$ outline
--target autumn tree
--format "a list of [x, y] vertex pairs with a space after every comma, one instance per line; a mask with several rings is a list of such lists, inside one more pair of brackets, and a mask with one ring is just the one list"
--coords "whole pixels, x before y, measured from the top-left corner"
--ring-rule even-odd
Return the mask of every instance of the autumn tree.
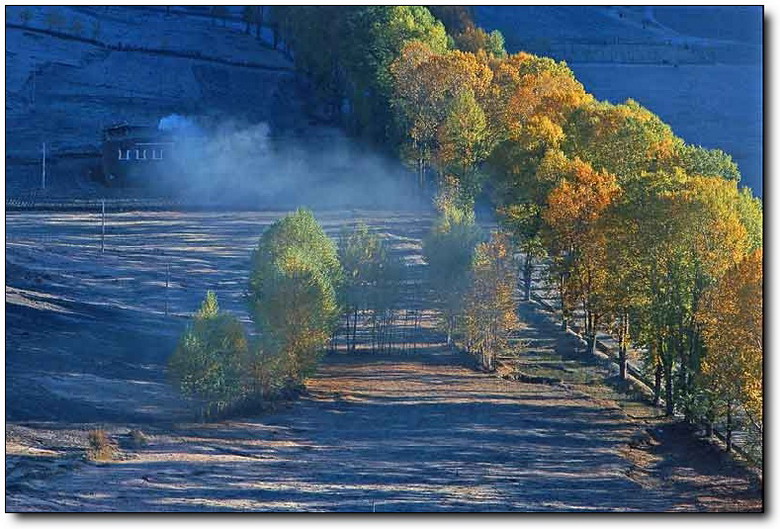
[[645, 279], [642, 256], [644, 249], [641, 244], [640, 224], [635, 209], [638, 205], [633, 199], [630, 189], [623, 188], [599, 221], [599, 228], [603, 237], [603, 254], [605, 258], [598, 261], [604, 268], [605, 281], [600, 292], [600, 304], [604, 312], [605, 328], [617, 338], [619, 375], [622, 380], [626, 380], [628, 376], [628, 353], [632, 340], [638, 332], [634, 318], [645, 309], [647, 302], [644, 286]]
[[337, 294], [343, 280], [343, 272], [334, 243], [323, 231], [310, 211], [300, 209], [274, 224], [264, 233], [252, 255], [252, 269], [249, 281], [249, 301], [256, 325], [261, 334], [265, 350], [286, 357], [287, 380], [293, 386], [312, 373], [320, 354], [335, 329], [340, 311]]
[[547, 203], [548, 195], [559, 179], [554, 171], [539, 172], [539, 167], [549, 151], [558, 151], [563, 137], [563, 128], [568, 118], [574, 110], [592, 99], [565, 64], [520, 52], [501, 60], [492, 60], [493, 81], [485, 107], [495, 144], [486, 163], [486, 171], [490, 177], [490, 191], [503, 226], [512, 236], [513, 240], [524, 256], [525, 298], [530, 300], [531, 274], [534, 260], [546, 255], [541, 235], [542, 213]]
[[689, 175], [708, 176], [719, 176], [725, 179], [739, 182], [741, 175], [737, 165], [733, 160], [731, 156], [719, 149], [709, 149], [699, 146], [684, 144], [678, 146], [675, 156], [675, 163]]
[[703, 385], [721, 406], [717, 408], [714, 415], [719, 418], [725, 415], [727, 434], [727, 449], [731, 450], [734, 416], [737, 409], [743, 410], [759, 433], [763, 430], [763, 389], [762, 385], [763, 341], [763, 277], [762, 268], [763, 252], [760, 248], [751, 252], [741, 261], [730, 268], [703, 296], [702, 302], [697, 314], [707, 351], [702, 364]]
[[[548, 158], [549, 162], [541, 170], [555, 170], [561, 181], [549, 194], [547, 207], [543, 215], [548, 231], [548, 245], [550, 254], [555, 258], [555, 271], [560, 281], [564, 314], [570, 313], [575, 305], [580, 303], [585, 313], [585, 331], [590, 352], [595, 351], [596, 334], [601, 318], [605, 314], [604, 292], [609, 279], [606, 265], [606, 239], [602, 224], [605, 212], [619, 192], [615, 176], [605, 171], [596, 171], [588, 164], [578, 159], [568, 160], [561, 154]], [[547, 166], [553, 164], [555, 169]]]
[[745, 228], [747, 233], [749, 249], [754, 250], [763, 247], [763, 204], [761, 199], [752, 195], [752, 191], [747, 187], [742, 187], [739, 192], [739, 196], [736, 202], [736, 206], [741, 223]]
[[644, 172], [669, 171], [678, 166], [677, 159], [678, 152], [683, 143], [659, 117], [634, 101], [629, 99], [625, 104], [616, 105], [606, 102], [593, 101], [577, 108], [570, 116], [564, 127], [565, 139], [562, 143], [562, 149], [570, 156], [576, 156], [589, 163], [597, 170], [605, 170], [615, 175], [621, 184], [633, 179], [639, 179]]
[[339, 255], [344, 270], [345, 282], [343, 291], [346, 316], [347, 346], [352, 351], [356, 349], [358, 317], [361, 310], [367, 311], [371, 322], [372, 340], [377, 349], [382, 349], [386, 346], [390, 346], [390, 326], [392, 322], [393, 310], [399, 294], [399, 285], [402, 280], [404, 265], [390, 252], [384, 240], [374, 233], [363, 223], [359, 223], [351, 230], [344, 230], [341, 234], [338, 247]]
[[404, 46], [411, 41], [423, 42], [435, 51], [444, 51], [448, 45], [447, 35], [442, 24], [434, 18], [426, 8], [419, 6], [272, 6], [272, 14], [282, 37], [294, 51], [294, 59], [298, 68], [307, 75], [326, 104], [330, 115], [344, 124], [356, 135], [377, 141], [394, 140], [390, 133], [392, 124], [389, 101], [392, 91], [392, 80], [388, 67], [400, 54]]
[[488, 54], [489, 56], [501, 58], [507, 55], [504, 45], [504, 36], [500, 31], [494, 30], [489, 33], [482, 29], [472, 25], [465, 28], [460, 32], [454, 35], [453, 39], [457, 49], [467, 52], [476, 53], [481, 50]]
[[476, 224], [473, 211], [463, 209], [457, 206], [457, 198], [458, 192], [455, 184], [450, 184], [438, 197], [439, 218], [431, 232], [423, 241], [423, 254], [428, 265], [428, 274], [447, 337], [447, 343], [452, 344], [463, 311], [464, 297], [469, 287], [470, 272], [474, 251], [482, 236], [479, 228]]
[[636, 210], [640, 225], [641, 263], [645, 280], [642, 284], [647, 302], [641, 321], [643, 328], [641, 341], [648, 346], [663, 375], [667, 413], [671, 415], [678, 404], [683, 404], [683, 411], [690, 413], [687, 404], [695, 394], [702, 353], [700, 330], [695, 321], [695, 315], [704, 292], [744, 255], [749, 243], [746, 230], [741, 222], [737, 205], [739, 193], [735, 182], [716, 177], [690, 177], [679, 168], [672, 174], [658, 173], [650, 185], [645, 186], [649, 195]]
[[514, 295], [515, 289], [515, 268], [512, 257], [512, 250], [510, 238], [501, 232], [494, 232], [489, 241], [481, 243], [476, 247], [471, 265], [470, 284], [465, 297], [463, 320], [464, 340], [467, 351], [476, 357], [482, 369], [491, 371], [495, 368], [497, 355], [508, 347], [509, 333], [520, 325], [517, 316], [517, 303]]
[[252, 383], [248, 379], [251, 375], [249, 370], [250, 362], [248, 341], [242, 325], [234, 316], [220, 312], [216, 294], [209, 290], [199, 310], [181, 338], [176, 349], [169, 360], [169, 369], [172, 379], [184, 395], [204, 400], [203, 416], [208, 417], [220, 413], [247, 395]]
[[474, 202], [482, 187], [483, 173], [480, 166], [492, 149], [491, 137], [489, 136], [486, 117], [484, 112], [477, 101], [472, 90], [466, 89], [457, 94], [450, 103], [445, 119], [439, 128], [438, 135], [437, 165], [441, 173], [446, 174], [457, 179], [461, 195], [461, 202], [468, 208], [473, 207]]
[[[478, 162], [489, 144], [485, 119], [481, 104], [487, 94], [492, 76], [486, 56], [465, 53], [458, 51], [439, 53], [422, 43], [412, 42], [405, 46], [400, 57], [390, 66], [394, 90], [391, 101], [399, 130], [404, 131], [404, 141], [401, 148], [402, 158], [416, 170], [420, 187], [425, 185], [429, 168], [438, 163], [453, 162], [463, 168], [463, 163]], [[468, 146], [469, 152], [461, 158], [456, 150], [458, 145]], [[448, 168], [438, 165], [439, 172], [446, 174]]]

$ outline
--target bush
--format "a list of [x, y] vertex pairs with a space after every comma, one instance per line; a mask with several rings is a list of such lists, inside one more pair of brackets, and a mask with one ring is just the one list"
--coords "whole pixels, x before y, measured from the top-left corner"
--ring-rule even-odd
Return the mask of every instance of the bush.
[[86, 451], [86, 455], [89, 460], [101, 462], [117, 460], [119, 456], [119, 451], [116, 442], [109, 436], [105, 430], [101, 429], [96, 429], [88, 432], [88, 446]]
[[247, 392], [247, 366], [249, 362], [249, 349], [246, 335], [240, 322], [232, 315], [220, 313], [217, 298], [213, 291], [209, 291], [193, 321], [180, 340], [177, 348], [169, 361], [170, 372], [181, 391], [188, 396], [205, 400], [204, 416], [208, 417], [223, 411], [229, 406], [241, 399]]

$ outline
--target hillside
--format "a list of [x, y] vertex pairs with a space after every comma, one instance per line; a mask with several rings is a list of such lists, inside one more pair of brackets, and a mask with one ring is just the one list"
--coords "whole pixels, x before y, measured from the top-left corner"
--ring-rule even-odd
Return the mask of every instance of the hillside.
[[305, 124], [295, 74], [288, 59], [265, 43], [244, 32], [241, 23], [217, 23], [193, 10], [189, 12], [179, 8], [167, 14], [162, 8], [122, 7], [16, 7], [6, 7], [6, 60], [7, 196], [27, 196], [39, 188], [41, 143], [46, 142], [49, 153], [49, 193], [58, 194], [88, 191], [87, 171], [96, 162], [103, 127], [118, 122], [155, 126], [160, 118], [173, 113], [205, 115], [254, 123], [267, 122], [275, 132], [289, 130]]
[[724, 150], [733, 156], [742, 171], [744, 185], [749, 185], [758, 196], [762, 195], [762, 13], [758, 6], [740, 8], [695, 7], [515, 6], [510, 8], [486, 6], [475, 9], [476, 22], [487, 29], [498, 29], [505, 35], [507, 51], [526, 51], [566, 61], [589, 92], [602, 99], [617, 103], [633, 98], [661, 117], [687, 142]]

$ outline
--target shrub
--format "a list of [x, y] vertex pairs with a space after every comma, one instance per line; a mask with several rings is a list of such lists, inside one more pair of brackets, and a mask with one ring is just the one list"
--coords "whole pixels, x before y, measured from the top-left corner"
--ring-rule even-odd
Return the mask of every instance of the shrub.
[[105, 430], [101, 429], [96, 429], [88, 432], [88, 446], [86, 451], [86, 455], [89, 460], [101, 462], [116, 460], [119, 456], [119, 451], [116, 442], [109, 436]]
[[177, 348], [169, 361], [170, 372], [181, 391], [188, 396], [205, 400], [204, 415], [209, 416], [222, 411], [246, 394], [246, 367], [249, 361], [249, 349], [246, 335], [240, 322], [232, 315], [220, 313], [216, 293], [209, 291], [194, 319], [180, 340]]

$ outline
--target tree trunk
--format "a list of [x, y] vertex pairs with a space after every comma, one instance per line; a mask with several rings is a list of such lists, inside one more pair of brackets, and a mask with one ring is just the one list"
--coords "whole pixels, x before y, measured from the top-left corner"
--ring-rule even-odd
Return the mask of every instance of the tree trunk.
[[356, 336], [357, 332], [358, 314], [358, 308], [359, 307], [355, 306], [353, 315], [354, 315], [353, 319], [352, 336], [352, 342], [351, 349], [353, 353], [356, 351]]
[[666, 411], [666, 415], [670, 417], [674, 415], [674, 403], [673, 384], [671, 362], [668, 362], [664, 367], [665, 389]]
[[620, 327], [619, 346], [619, 362], [620, 380], [627, 380], [627, 351], [628, 329], [628, 314], [623, 313]]
[[568, 324], [566, 314], [564, 296], [565, 279], [562, 274], [559, 279], [559, 292], [561, 300], [560, 304], [561, 306], [561, 318], [562, 316], [561, 329], [565, 332], [568, 328]]
[[425, 183], [424, 181], [425, 177], [425, 163], [424, 159], [421, 154], [418, 160], [418, 184], [420, 191], [424, 191]]
[[732, 412], [732, 403], [729, 401], [727, 404], [727, 412], [726, 416], [727, 420], [726, 427], [726, 451], [731, 452], [733, 447], [732, 438], [733, 429]]
[[532, 258], [530, 254], [530, 251], [526, 251], [525, 261], [524, 268], [524, 280], [525, 284], [524, 291], [524, 297], [525, 301], [531, 301], [532, 274]]
[[587, 355], [594, 355], [596, 350], [596, 337], [594, 332], [591, 332], [586, 335], [587, 347]]
[[585, 324], [588, 350], [587, 351], [588, 355], [595, 355], [596, 349], [597, 335], [596, 337], [597, 320], [593, 312], [589, 310], [585, 312]]
[[656, 361], [655, 373], [654, 388], [654, 394], [653, 403], [656, 407], [660, 404], [661, 392], [663, 373], [663, 368], [660, 362]]

